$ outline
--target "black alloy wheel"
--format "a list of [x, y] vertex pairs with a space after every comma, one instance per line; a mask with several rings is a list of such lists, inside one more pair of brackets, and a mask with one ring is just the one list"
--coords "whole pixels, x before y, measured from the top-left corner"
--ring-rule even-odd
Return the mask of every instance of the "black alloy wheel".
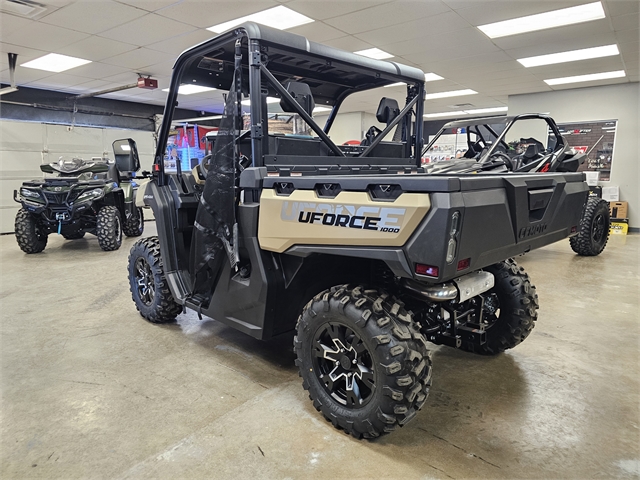
[[153, 302], [155, 294], [155, 290], [153, 274], [151, 267], [145, 257], [140, 257], [136, 259], [135, 268], [135, 281], [137, 285], [138, 296], [145, 305], [150, 306]]
[[320, 327], [316, 333], [314, 340], [314, 356], [313, 360], [314, 370], [320, 382], [328, 394], [339, 403], [349, 408], [358, 408], [365, 405], [371, 398], [375, 388], [374, 377], [374, 368], [371, 354], [362, 340], [356, 333], [344, 324], [337, 322], [331, 322]]

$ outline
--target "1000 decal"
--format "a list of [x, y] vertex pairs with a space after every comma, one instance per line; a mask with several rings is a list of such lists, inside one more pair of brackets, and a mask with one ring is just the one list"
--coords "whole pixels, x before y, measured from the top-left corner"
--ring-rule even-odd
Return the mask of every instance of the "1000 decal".
[[406, 213], [406, 208], [400, 208], [348, 205], [336, 205], [321, 203], [283, 201], [281, 216], [282, 220], [310, 224], [359, 229], [393, 233], [399, 233]]

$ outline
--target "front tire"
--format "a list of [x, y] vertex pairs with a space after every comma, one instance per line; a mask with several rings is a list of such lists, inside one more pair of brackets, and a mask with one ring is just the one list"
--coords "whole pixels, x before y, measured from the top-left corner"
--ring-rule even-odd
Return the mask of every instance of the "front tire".
[[128, 261], [128, 271], [131, 295], [137, 309], [142, 317], [152, 323], [160, 324], [173, 322], [177, 316], [182, 311], [182, 307], [175, 301], [168, 286], [165, 276], [158, 237], [147, 237], [136, 242], [131, 249]]
[[305, 307], [299, 319], [294, 344], [300, 375], [314, 405], [336, 428], [341, 428], [356, 438], [375, 438], [405, 424], [413, 418], [426, 400], [431, 382], [431, 357], [424, 337], [419, 331], [419, 325], [412, 320], [412, 314], [405, 311], [401, 302], [377, 290], [366, 290], [360, 286], [343, 285], [334, 287], [315, 296]]
[[48, 239], [48, 235], [43, 232], [36, 219], [29, 211], [24, 208], [20, 208], [16, 215], [15, 224], [15, 234], [17, 242], [21, 250], [28, 254], [32, 254], [41, 252], [45, 249]]
[[484, 300], [483, 317], [485, 322], [486, 342], [482, 345], [466, 342], [462, 343], [461, 348], [470, 352], [483, 355], [496, 355], [514, 347], [521, 343], [528, 337], [535, 325], [537, 319], [538, 299], [535, 287], [531, 283], [528, 274], [512, 259], [507, 259], [484, 269], [494, 274], [495, 283], [494, 287], [483, 294]]
[[104, 206], [98, 211], [96, 226], [96, 235], [101, 249], [105, 251], [113, 251], [120, 248], [122, 241], [122, 223], [119, 211], [115, 206]]
[[580, 223], [578, 234], [570, 239], [570, 245], [574, 252], [582, 256], [595, 256], [600, 254], [604, 249], [609, 238], [610, 220], [610, 214], [608, 202], [602, 199], [595, 197], [589, 197], [586, 203]]
[[136, 207], [136, 214], [131, 216], [123, 225], [123, 233], [128, 237], [136, 237], [141, 236], [144, 231], [144, 216], [142, 207]]

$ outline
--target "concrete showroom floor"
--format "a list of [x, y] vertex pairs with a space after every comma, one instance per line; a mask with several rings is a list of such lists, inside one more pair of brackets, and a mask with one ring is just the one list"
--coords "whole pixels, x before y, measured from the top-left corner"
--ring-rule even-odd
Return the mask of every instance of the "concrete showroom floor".
[[[140, 318], [131, 300], [126, 275], [127, 254], [135, 239], [125, 239], [119, 251], [102, 252], [94, 236], [69, 242], [53, 234], [44, 253], [33, 255], [22, 254], [11, 234], [0, 237], [2, 319], [0, 329], [1, 376], [0, 477], [4, 479], [51, 478], [239, 478], [272, 479], [435, 478], [640, 478], [639, 313], [639, 235], [613, 236], [600, 257], [577, 257], [566, 240], [533, 252], [518, 260], [531, 276], [540, 297], [539, 321], [525, 343], [499, 356], [487, 358], [433, 345], [434, 374], [430, 397], [416, 419], [394, 433], [373, 441], [358, 441], [335, 429], [316, 412], [301, 386], [289, 341], [260, 342], [210, 319], [201, 321], [192, 313], [180, 315], [176, 324], [157, 327]], [[147, 221], [145, 235], [155, 234], [155, 224]]]

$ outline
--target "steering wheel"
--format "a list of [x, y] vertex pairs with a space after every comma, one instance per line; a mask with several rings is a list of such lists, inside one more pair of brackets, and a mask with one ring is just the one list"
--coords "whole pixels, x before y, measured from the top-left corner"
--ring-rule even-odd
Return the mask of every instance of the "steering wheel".
[[494, 162], [498, 162], [502, 163], [506, 166], [508, 170], [513, 170], [513, 165], [511, 159], [506, 153], [500, 152], [493, 152], [487, 159], [487, 160], [482, 163], [486, 164]]

